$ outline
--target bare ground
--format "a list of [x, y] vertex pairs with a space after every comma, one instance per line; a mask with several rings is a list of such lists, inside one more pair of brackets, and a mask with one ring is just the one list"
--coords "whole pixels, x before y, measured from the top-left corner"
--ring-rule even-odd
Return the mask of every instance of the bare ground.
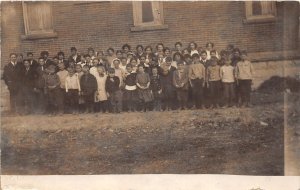
[[33, 116], [11, 117], [3, 115], [1, 122], [1, 144], [2, 174], [81, 174], [123, 174], [164, 173], [236, 174], [249, 175], [284, 175], [284, 148], [283, 127], [284, 123], [283, 110], [283, 95], [261, 94], [255, 93], [253, 97], [256, 105], [252, 108], [237, 108], [206, 110], [135, 113], [125, 113], [117, 115], [111, 114], [95, 114], [67, 115], [54, 117], [42, 116]]

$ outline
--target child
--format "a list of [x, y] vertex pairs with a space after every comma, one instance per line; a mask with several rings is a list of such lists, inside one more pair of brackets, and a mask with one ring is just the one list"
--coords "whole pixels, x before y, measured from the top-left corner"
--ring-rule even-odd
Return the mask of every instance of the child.
[[127, 59], [127, 57], [122, 57], [121, 60], [120, 68], [125, 71], [126, 71]]
[[154, 54], [152, 52], [152, 47], [150, 46], [146, 46], [145, 49], [145, 53], [146, 59], [145, 63], [148, 64], [149, 64], [152, 59], [154, 56]]
[[136, 111], [136, 101], [137, 97], [136, 74], [137, 76], [136, 72], [133, 72], [133, 69], [131, 64], [129, 64], [126, 66], [127, 72], [126, 76], [125, 74], [125, 79], [124, 84], [125, 82], [124, 97], [125, 108], [128, 112], [135, 111]]
[[96, 75], [97, 86], [97, 90], [95, 94], [95, 100], [96, 104], [95, 111], [97, 112], [101, 111], [104, 113], [106, 113], [108, 108], [108, 104], [107, 102], [108, 98], [106, 90], [106, 84], [107, 76], [105, 73], [105, 68], [102, 66], [97, 66], [98, 75]]
[[120, 81], [119, 77], [115, 76], [115, 69], [111, 68], [108, 71], [108, 76], [106, 80], [105, 88], [109, 96], [109, 98], [111, 106], [111, 112], [114, 113], [121, 113], [122, 109], [122, 93], [120, 89]]
[[68, 75], [65, 82], [66, 92], [66, 98], [68, 99], [71, 111], [73, 114], [77, 114], [78, 113], [79, 95], [81, 91], [80, 83], [78, 75], [75, 71], [74, 69], [69, 67], [68, 70]]
[[176, 52], [175, 54], [174, 52], [173, 58], [172, 67], [173, 65], [176, 69], [177, 67], [178, 62], [181, 62], [186, 63], [182, 61], [184, 61], [183, 58], [182, 54], [178, 52]]
[[222, 81], [224, 94], [225, 100], [225, 104], [222, 108], [226, 108], [232, 104], [234, 100], [235, 96], [235, 91], [234, 86], [235, 88], [234, 71], [234, 67], [230, 65], [231, 62], [228, 57], [225, 60], [225, 65], [220, 68], [220, 76]]
[[35, 110], [36, 108], [36, 113], [41, 114], [45, 113], [46, 109], [46, 94], [45, 85], [46, 73], [46, 69], [44, 65], [44, 59], [41, 57], [38, 59], [39, 65], [36, 70], [37, 76], [35, 83], [34, 90], [36, 99]]
[[207, 52], [206, 51], [202, 51], [200, 54], [201, 58], [200, 63], [204, 65], [203, 66], [207, 69], [207, 68], [209, 65], [209, 61], [207, 57], [208, 57], [207, 54]]
[[207, 80], [207, 86], [209, 87], [210, 95], [210, 108], [219, 108], [220, 93], [221, 85], [220, 71], [220, 67], [221, 66], [217, 65], [217, 59], [216, 57], [212, 57], [210, 61], [211, 63], [211, 64], [207, 69], [207, 77], [206, 82]]
[[178, 64], [178, 67], [176, 71], [174, 71], [173, 78], [173, 84], [176, 88], [177, 96], [178, 101], [181, 109], [183, 110], [187, 109], [188, 93], [188, 71], [186, 70], [182, 61], [180, 61], [176, 64]]
[[154, 110], [157, 111], [162, 111], [161, 107], [162, 91], [160, 76], [158, 74], [158, 68], [156, 67], [152, 67], [152, 74], [150, 78], [150, 89], [152, 90], [154, 101]]
[[214, 47], [214, 43], [210, 42], [209, 41], [206, 45], [206, 50], [205, 50], [207, 53], [207, 59], [210, 60], [213, 55], [212, 54], [212, 50], [215, 55], [213, 56], [216, 56], [219, 60], [219, 56], [217, 51], [213, 49]]
[[194, 103], [193, 109], [195, 107], [199, 109], [199, 108], [203, 109], [204, 108], [203, 101], [203, 89], [205, 82], [205, 75], [206, 77], [205, 71], [205, 67], [200, 62], [200, 58], [198, 54], [194, 54], [192, 57], [194, 61], [194, 64], [190, 65], [189, 68], [189, 74], [188, 72], [189, 80], [192, 88]]
[[158, 56], [159, 55], [163, 55], [164, 45], [163, 43], [158, 43], [156, 46], [156, 51], [155, 55]]
[[167, 47], [165, 47], [164, 50], [164, 55], [165, 59], [166, 57], [170, 57], [172, 54], [171, 49]]
[[116, 53], [116, 58], [120, 60], [121, 60], [122, 56], [122, 51], [121, 50], [117, 50]]
[[242, 104], [241, 108], [242, 107], [250, 107], [250, 100], [251, 86], [254, 73], [254, 69], [252, 64], [247, 58], [247, 54], [244, 50], [241, 54], [241, 61], [238, 62], [236, 68], [236, 77], [239, 87]]
[[80, 81], [81, 76], [84, 74], [82, 68], [83, 67], [79, 64], [78, 64], [76, 65], [75, 66], [75, 71], [78, 76], [78, 77]]
[[150, 86], [150, 78], [148, 73], [145, 73], [144, 68], [142, 65], [138, 66], [138, 73], [136, 77], [136, 84], [138, 88], [138, 94], [141, 108], [143, 109], [141, 111], [147, 112], [145, 111], [149, 110], [151, 103], [153, 99], [153, 96], [149, 88]]
[[140, 58], [141, 55], [144, 54], [144, 49], [142, 45], [137, 45], [136, 48], [136, 54], [137, 58]]
[[24, 109], [22, 110], [24, 114], [28, 114], [32, 112], [33, 110], [34, 99], [33, 94], [34, 82], [36, 75], [36, 71], [35, 73], [34, 67], [31, 67], [30, 62], [30, 60], [24, 59], [24, 68], [23, 68], [21, 73], [20, 73], [22, 78], [21, 79], [22, 84], [21, 87], [21, 94], [20, 94], [23, 101], [22, 102], [24, 105]]
[[132, 67], [132, 72], [137, 72], [137, 60], [134, 58], [133, 57], [130, 61], [130, 63]]
[[116, 58], [116, 59], [113, 60], [113, 63], [115, 71], [115, 76], [119, 77], [120, 82], [120, 86], [123, 90], [124, 86], [124, 81], [123, 81], [125, 76], [125, 72], [124, 70], [120, 68], [120, 60]]
[[149, 74], [150, 74], [151, 70], [150, 72], [150, 67], [149, 63], [146, 63], [146, 56], [147, 55], [144, 54], [140, 55], [140, 59], [139, 57], [140, 62], [139, 66], [143, 66], [144, 67], [144, 71]]
[[113, 52], [115, 52], [113, 48], [108, 48], [107, 51], [107, 56], [106, 57], [111, 68], [113, 68], [113, 62], [112, 62], [116, 57], [115, 53]]
[[86, 64], [82, 69], [83, 70], [83, 74], [81, 78], [80, 79], [80, 85], [82, 93], [82, 97], [84, 101], [85, 109], [85, 113], [90, 113], [94, 111], [94, 105], [95, 93], [97, 90], [97, 83], [96, 79], [93, 75], [89, 73], [89, 68]]
[[98, 58], [95, 58], [93, 61], [93, 65], [94, 66], [90, 67], [90, 74], [94, 75], [96, 77], [98, 75], [97, 66], [99, 65], [99, 61]]
[[179, 52], [181, 55], [182, 51], [182, 43], [181, 42], [177, 42], [174, 44], [175, 50], [175, 52], [173, 53]]
[[65, 102], [66, 102], [65, 99], [66, 95], [65, 84], [66, 79], [68, 75], [68, 71], [66, 70], [65, 69], [65, 64], [62, 62], [58, 64], [59, 70], [57, 73], [58, 76], [60, 81], [60, 95], [62, 110], [64, 110]]
[[62, 105], [61, 102], [63, 101], [61, 96], [60, 89], [60, 81], [58, 76], [55, 72], [55, 67], [54, 65], [50, 65], [47, 69], [48, 74], [47, 75], [45, 81], [45, 85], [46, 91], [48, 95], [49, 110], [50, 114], [54, 114], [54, 115], [58, 113], [61, 115], [63, 112], [63, 107], [60, 106]]
[[123, 52], [127, 55], [131, 48], [129, 44], [124, 44], [122, 47]]
[[159, 74], [160, 74], [161, 82], [162, 83], [163, 107], [164, 110], [174, 110], [176, 107], [176, 91], [173, 84], [173, 73], [176, 69], [175, 67], [171, 66], [172, 60], [171, 56], [166, 58], [166, 63], [162, 66], [160, 70], [161, 70]]
[[189, 47], [189, 51], [191, 56], [196, 53], [196, 54], [200, 54], [199, 53], [197, 49], [197, 44], [194, 42], [190, 42]]

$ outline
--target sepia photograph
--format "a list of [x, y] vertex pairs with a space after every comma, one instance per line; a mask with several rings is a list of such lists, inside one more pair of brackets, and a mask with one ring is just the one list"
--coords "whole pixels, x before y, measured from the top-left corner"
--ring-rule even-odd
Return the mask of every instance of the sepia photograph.
[[1, 1], [1, 175], [77, 175], [138, 174], [215, 174], [265, 176], [300, 176], [300, 3], [296, 1]]

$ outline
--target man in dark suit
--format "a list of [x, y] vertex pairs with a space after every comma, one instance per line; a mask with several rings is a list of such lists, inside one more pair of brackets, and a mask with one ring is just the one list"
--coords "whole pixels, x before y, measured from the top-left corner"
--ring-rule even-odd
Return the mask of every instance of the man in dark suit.
[[22, 70], [23, 66], [21, 63], [17, 63], [17, 54], [15, 53], [11, 53], [10, 56], [10, 61], [6, 66], [5, 64], [2, 78], [7, 86], [10, 94], [10, 110], [12, 113], [19, 112], [18, 107], [19, 109], [19, 103], [18, 98], [20, 90], [19, 91], [21, 83], [20, 72]]
[[80, 55], [77, 54], [77, 50], [76, 47], [71, 47], [71, 54], [68, 60], [69, 64], [71, 62], [75, 62], [75, 64], [81, 61], [81, 59]]
[[36, 69], [39, 65], [37, 61], [33, 58], [33, 53], [32, 52], [28, 52], [27, 55], [27, 59], [29, 62], [30, 63], [30, 67], [34, 70], [36, 70]]

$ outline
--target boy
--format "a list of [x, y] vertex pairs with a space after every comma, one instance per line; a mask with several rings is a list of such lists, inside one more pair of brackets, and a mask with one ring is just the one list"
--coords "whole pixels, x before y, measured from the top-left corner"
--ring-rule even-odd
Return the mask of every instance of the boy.
[[162, 88], [163, 100], [163, 104], [164, 110], [170, 110], [170, 109], [174, 110], [176, 107], [176, 91], [173, 85], [173, 73], [176, 69], [175, 67], [171, 66], [172, 60], [171, 56], [166, 58], [166, 63], [161, 66], [161, 73], [159, 73], [161, 78]]
[[178, 67], [176, 71], [174, 71], [173, 78], [173, 85], [176, 87], [177, 97], [179, 103], [180, 109], [184, 110], [187, 109], [188, 93], [188, 71], [185, 69], [184, 64], [181, 60], [177, 64]]
[[34, 68], [33, 69], [33, 70], [37, 70], [36, 69], [39, 65], [37, 61], [33, 59], [33, 53], [32, 52], [28, 52], [27, 55], [27, 59], [30, 63], [30, 67]]
[[21, 73], [20, 73], [22, 78], [21, 83], [22, 81], [21, 92], [20, 96], [21, 94], [22, 103], [24, 107], [22, 110], [24, 114], [28, 114], [32, 112], [33, 110], [33, 106], [34, 100], [33, 93], [34, 83], [36, 75], [36, 74], [33, 68], [30, 64], [30, 60], [26, 59], [22, 62], [24, 62], [24, 66]]
[[46, 109], [47, 102], [46, 93], [46, 88], [45, 83], [47, 72], [46, 74], [46, 69], [44, 65], [44, 59], [41, 57], [38, 59], [39, 65], [36, 70], [36, 79], [34, 87], [34, 89], [36, 100], [37, 100], [35, 105], [36, 113], [42, 114], [45, 113]]
[[136, 77], [137, 73], [132, 71], [134, 70], [133, 69], [131, 64], [129, 64], [126, 66], [127, 74], [125, 75], [125, 79], [124, 84], [125, 82], [124, 97], [125, 109], [129, 112], [134, 111], [132, 112], [136, 111], [137, 97]]
[[109, 95], [109, 99], [111, 104], [111, 112], [114, 113], [121, 113], [122, 109], [122, 93], [119, 86], [120, 86], [120, 81], [119, 77], [115, 76], [115, 70], [112, 68], [111, 67], [108, 71], [108, 75], [105, 86], [106, 90], [106, 91]]
[[82, 66], [80, 64], [76, 64], [78, 65], [75, 65], [75, 71], [78, 76], [78, 77], [80, 81], [81, 76], [84, 74], [82, 70]]
[[64, 62], [61, 62], [58, 64], [59, 70], [57, 73], [58, 76], [60, 81], [60, 100], [62, 101], [58, 102], [62, 104], [61, 107], [62, 105], [62, 110], [64, 110], [65, 104], [66, 91], [65, 88], [65, 82], [68, 75], [68, 71], [65, 69], [65, 65]]
[[86, 64], [82, 69], [83, 70], [83, 74], [81, 78], [80, 79], [80, 85], [82, 93], [82, 96], [84, 100], [85, 104], [85, 111], [86, 113], [90, 113], [93, 112], [94, 108], [94, 103], [95, 93], [97, 90], [97, 83], [96, 79], [93, 75], [89, 73], [89, 68]]
[[78, 113], [79, 95], [81, 91], [80, 83], [79, 81], [78, 74], [75, 73], [74, 69], [69, 67], [68, 70], [68, 75], [65, 82], [66, 92], [66, 96], [69, 102], [70, 107], [71, 111], [73, 114], [77, 114]]
[[139, 59], [140, 61], [139, 60], [139, 65], [137, 66], [143, 66], [144, 67], [144, 71], [149, 74], [150, 74], [151, 70], [150, 72], [150, 66], [147, 62], [146, 64], [146, 55], [145, 54], [141, 54]]
[[247, 56], [247, 52], [243, 51], [241, 54], [241, 61], [238, 62], [236, 68], [236, 77], [239, 87], [242, 104], [242, 107], [250, 107], [250, 100], [251, 86], [254, 73], [254, 69], [252, 63], [248, 60]]
[[221, 67], [220, 72], [220, 76], [222, 81], [224, 93], [225, 101], [225, 106], [224, 104], [223, 108], [226, 108], [232, 104], [234, 100], [235, 96], [235, 88], [234, 71], [234, 67], [230, 65], [231, 62], [229, 58], [227, 57], [225, 60], [225, 65]]
[[71, 54], [68, 60], [68, 62], [72, 62], [71, 61], [75, 63], [77, 63], [81, 61], [81, 59], [80, 55], [77, 54], [77, 50], [76, 47], [71, 47], [70, 51], [71, 49]]
[[154, 101], [154, 110], [157, 111], [162, 111], [161, 107], [162, 91], [162, 87], [160, 77], [158, 74], [158, 68], [156, 67], [152, 67], [152, 74], [150, 78], [150, 89], [152, 90]]
[[207, 58], [207, 53], [205, 50], [200, 53], [201, 58], [200, 63], [204, 65], [203, 66], [205, 67], [205, 70], [209, 65], [209, 60]]
[[210, 61], [211, 63], [209, 67], [208, 65], [207, 72], [207, 79], [206, 79], [210, 94], [210, 108], [219, 108], [219, 103], [220, 95], [219, 97], [221, 87], [220, 68], [220, 67], [221, 66], [217, 65], [217, 61], [218, 61], [216, 57], [212, 57]]
[[64, 63], [66, 69], [68, 66], [69, 66], [67, 60], [64, 59], [64, 52], [61, 51], [57, 53], [58, 61], [58, 63]]
[[203, 100], [203, 89], [205, 82], [206, 73], [205, 72], [205, 67], [200, 62], [200, 58], [198, 54], [194, 54], [192, 57], [195, 63], [189, 66], [189, 71], [188, 73], [190, 84], [192, 88], [194, 103], [193, 109], [195, 107], [199, 109], [199, 108], [204, 109]]
[[53, 65], [51, 65], [47, 67], [47, 73], [45, 81], [45, 85], [47, 96], [48, 94], [48, 101], [49, 105], [48, 110], [50, 114], [54, 114], [54, 115], [58, 113], [61, 114], [63, 113], [63, 110], [61, 106], [63, 104], [59, 103], [63, 100], [61, 100], [60, 91], [60, 81], [58, 76], [55, 72], [55, 68], [57, 68]]

